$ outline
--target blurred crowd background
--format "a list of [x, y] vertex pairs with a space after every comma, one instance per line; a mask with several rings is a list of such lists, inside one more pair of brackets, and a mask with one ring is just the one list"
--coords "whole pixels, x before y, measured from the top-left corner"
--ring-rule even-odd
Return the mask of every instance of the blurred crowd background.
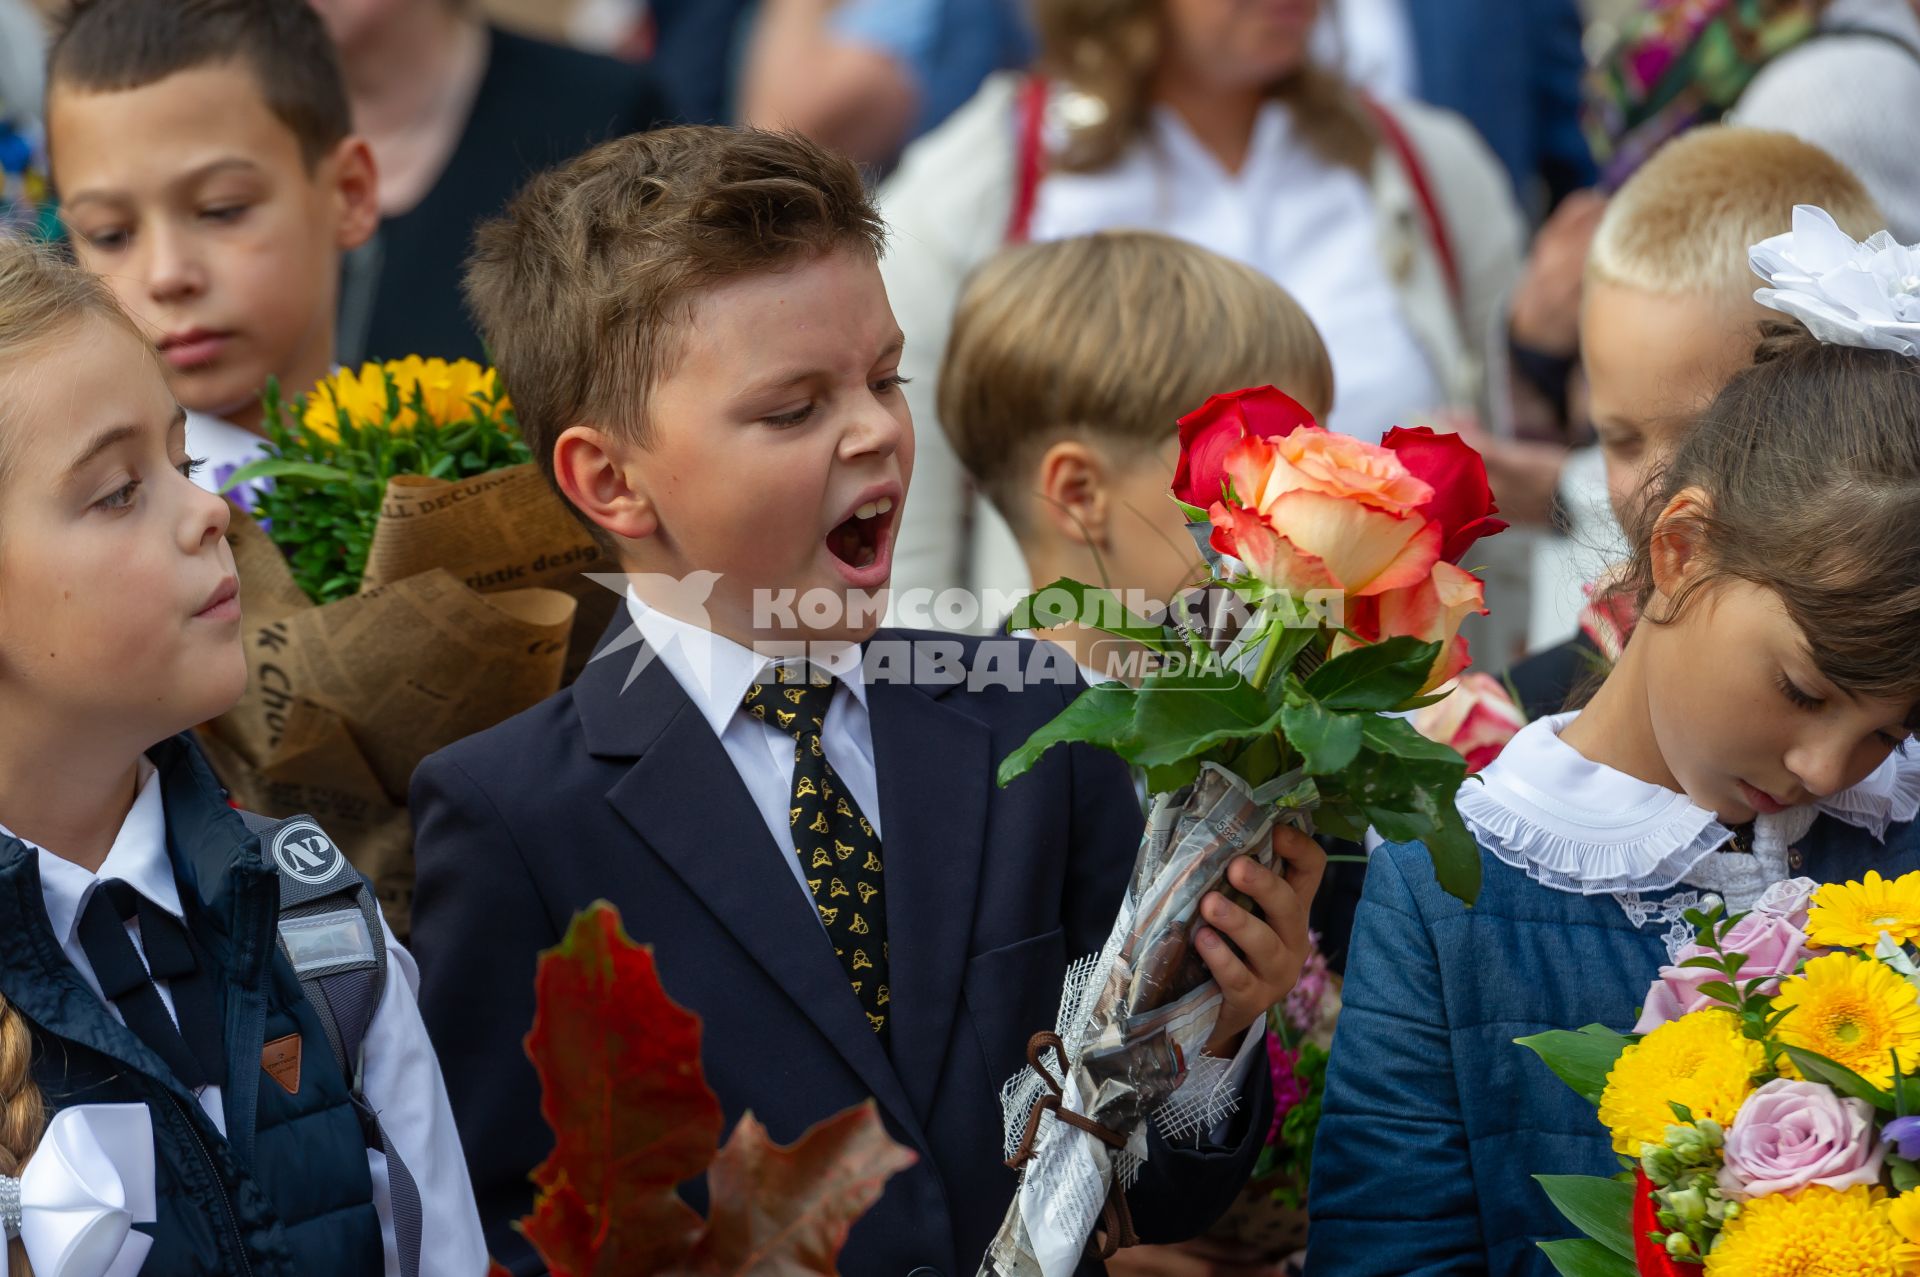
[[[485, 356], [457, 288], [472, 225], [498, 211], [526, 176], [606, 137], [667, 122], [743, 122], [801, 130], [858, 158], [872, 173], [894, 232], [886, 278], [907, 338], [921, 457], [896, 556], [895, 591], [1025, 587], [1029, 579], [1013, 536], [973, 488], [940, 430], [937, 366], [966, 275], [1005, 244], [1125, 226], [1173, 232], [1270, 274], [1298, 298], [1327, 340], [1336, 380], [1332, 427], [1371, 439], [1397, 423], [1458, 429], [1486, 452], [1501, 507], [1520, 529], [1486, 551], [1491, 615], [1475, 633], [1477, 662], [1490, 669], [1572, 633], [1585, 584], [1619, 555], [1577, 363], [1581, 267], [1607, 191], [1673, 132], [1720, 118], [1797, 133], [1856, 171], [1904, 240], [1920, 239], [1920, 175], [1903, 122], [1920, 118], [1920, 0], [314, 0], [336, 39], [357, 122], [379, 162], [383, 223], [372, 242], [349, 257], [341, 295], [338, 359]], [[0, 0], [0, 200], [8, 218], [57, 233], [37, 159], [43, 28], [66, 0]]]

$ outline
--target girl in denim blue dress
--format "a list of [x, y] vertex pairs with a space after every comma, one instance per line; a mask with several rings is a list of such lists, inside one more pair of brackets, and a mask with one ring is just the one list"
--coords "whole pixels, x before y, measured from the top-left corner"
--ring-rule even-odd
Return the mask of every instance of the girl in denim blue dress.
[[[1813, 278], [1771, 304], [1807, 319], [1828, 341], [1776, 324], [1749, 367], [1722, 391], [1648, 493], [1627, 581], [1644, 615], [1615, 668], [1584, 710], [1534, 722], [1457, 799], [1481, 846], [1486, 884], [1472, 909], [1440, 891], [1422, 846], [1385, 844], [1374, 852], [1358, 914], [1313, 1169], [1308, 1274], [1552, 1273], [1535, 1241], [1574, 1234], [1533, 1181], [1534, 1174], [1615, 1174], [1620, 1166], [1593, 1111], [1514, 1038], [1596, 1022], [1628, 1031], [1658, 969], [1690, 934], [1680, 915], [1695, 906], [1748, 909], [1770, 885], [1795, 876], [1830, 882], [1920, 869], [1920, 751], [1908, 743], [1920, 711], [1920, 324], [1839, 320]], [[1870, 246], [1859, 248], [1856, 288], [1876, 282]], [[1898, 305], [1897, 276], [1883, 290]]]

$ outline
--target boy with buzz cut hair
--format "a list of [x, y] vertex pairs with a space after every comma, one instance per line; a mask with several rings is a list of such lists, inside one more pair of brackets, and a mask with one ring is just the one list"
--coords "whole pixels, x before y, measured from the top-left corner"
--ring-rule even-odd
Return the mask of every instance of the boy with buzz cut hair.
[[[536, 180], [477, 240], [468, 292], [534, 449], [564, 498], [610, 541], [629, 581], [626, 609], [577, 683], [536, 708], [426, 759], [412, 781], [423, 1012], [442, 1058], [458, 1061], [449, 1087], [494, 1252], [518, 1275], [540, 1264], [509, 1225], [529, 1209], [529, 1175], [552, 1145], [522, 1041], [532, 1021], [534, 960], [591, 901], [612, 900], [635, 939], [651, 944], [667, 992], [703, 1017], [702, 1064], [730, 1123], [748, 1109], [783, 1143], [839, 1111], [873, 1097], [892, 1136], [919, 1155], [850, 1234], [839, 1269], [854, 1276], [974, 1272], [1017, 1186], [1003, 1153], [999, 1088], [1024, 1064], [1030, 1036], [1053, 1025], [1066, 965], [1104, 943], [1131, 871], [1143, 820], [1122, 761], [1081, 746], [1057, 749], [1005, 789], [994, 786], [996, 764], [1062, 710], [1077, 688], [1065, 660], [1050, 682], [975, 678], [989, 640], [875, 631], [912, 466], [912, 427], [896, 373], [903, 343], [877, 269], [884, 229], [852, 163], [797, 137], [750, 130], [677, 128], [615, 140]], [[1155, 1241], [1203, 1230], [1245, 1183], [1270, 1116], [1260, 1019], [1297, 979], [1323, 855], [1290, 830], [1274, 838], [1284, 877], [1243, 858], [1228, 873], [1266, 917], [1211, 896], [1197, 946], [1227, 996], [1209, 1053], [1236, 1060], [1239, 1111], [1196, 1144], [1155, 1141], [1130, 1200], [1139, 1234]], [[1034, 657], [1034, 643], [1003, 638], [993, 659]]]
[[[1581, 301], [1581, 348], [1592, 422], [1605, 468], [1607, 497], [1619, 526], [1630, 527], [1641, 495], [1664, 459], [1733, 374], [1750, 365], [1763, 321], [1779, 317], [1752, 300], [1759, 283], [1749, 263], [1749, 247], [1791, 229], [1793, 206], [1810, 203], [1828, 210], [1845, 232], [1861, 240], [1886, 226], [1884, 216], [1857, 176], [1824, 150], [1785, 133], [1716, 125], [1697, 128], [1666, 144], [1611, 198], [1590, 246]], [[1575, 639], [1526, 658], [1508, 672], [1529, 719], [1560, 711], [1618, 653], [1619, 619], [1590, 608]]]
[[332, 370], [341, 254], [367, 240], [379, 221], [375, 172], [370, 149], [354, 132], [332, 42], [307, 0], [73, 0], [50, 49], [46, 120], [52, 176], [79, 263], [104, 279], [159, 352], [176, 399], [188, 410], [188, 451], [203, 463], [196, 478], [210, 489], [261, 453], [264, 389], [275, 378], [288, 396], [304, 393]]
[[[940, 418], [958, 458], [1013, 530], [1035, 589], [1068, 576], [1164, 605], [1196, 579], [1202, 563], [1181, 511], [1167, 494], [1180, 451], [1175, 421], [1221, 390], [1275, 384], [1322, 421], [1332, 406], [1334, 385], [1330, 356], [1309, 317], [1286, 291], [1261, 273], [1185, 241], [1150, 232], [1122, 231], [1021, 246], [996, 256], [976, 273], [960, 299], [940, 376]], [[1071, 651], [1090, 681], [1124, 677], [1128, 645], [1068, 624], [1045, 635]]]

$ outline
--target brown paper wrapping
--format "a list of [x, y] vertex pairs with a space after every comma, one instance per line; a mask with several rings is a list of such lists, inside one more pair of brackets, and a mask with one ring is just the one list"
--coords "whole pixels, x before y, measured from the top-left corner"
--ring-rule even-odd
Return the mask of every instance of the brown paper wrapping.
[[278, 549], [252, 519], [237, 511], [230, 532], [240, 582], [249, 683], [241, 702], [201, 731], [213, 765], [241, 805], [274, 817], [311, 812], [374, 884], [391, 927], [403, 940], [408, 935], [413, 873], [406, 795], [412, 771], [425, 756], [542, 701], [576, 673], [619, 600], [580, 574], [602, 565], [598, 549], [533, 466], [527, 464], [456, 482], [399, 476], [389, 484], [359, 595], [316, 607], [295, 584]]

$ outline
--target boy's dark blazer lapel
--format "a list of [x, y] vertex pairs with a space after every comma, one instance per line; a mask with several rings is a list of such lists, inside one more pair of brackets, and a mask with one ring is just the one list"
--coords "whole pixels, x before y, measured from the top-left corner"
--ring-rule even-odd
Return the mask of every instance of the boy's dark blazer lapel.
[[972, 934], [994, 767], [989, 728], [941, 699], [954, 684], [882, 682], [868, 686], [868, 703], [878, 784], [890, 955], [893, 1061], [919, 1115], [930, 1116], [937, 1084], [944, 1074]]
[[[607, 801], [639, 837], [698, 896], [729, 936], [750, 953], [771, 981], [807, 1015], [897, 1124], [926, 1151], [922, 1129], [891, 1061], [874, 1036], [819, 925], [718, 737], [663, 663], [653, 658], [631, 675], [638, 644], [617, 651], [604, 647], [575, 682], [574, 696], [589, 753], [604, 760], [632, 759], [632, 765], [607, 792]], [[903, 934], [892, 920], [889, 882], [889, 938]], [[608, 876], [619, 874], [617, 858], [605, 865]], [[623, 611], [614, 627], [631, 626]]]

